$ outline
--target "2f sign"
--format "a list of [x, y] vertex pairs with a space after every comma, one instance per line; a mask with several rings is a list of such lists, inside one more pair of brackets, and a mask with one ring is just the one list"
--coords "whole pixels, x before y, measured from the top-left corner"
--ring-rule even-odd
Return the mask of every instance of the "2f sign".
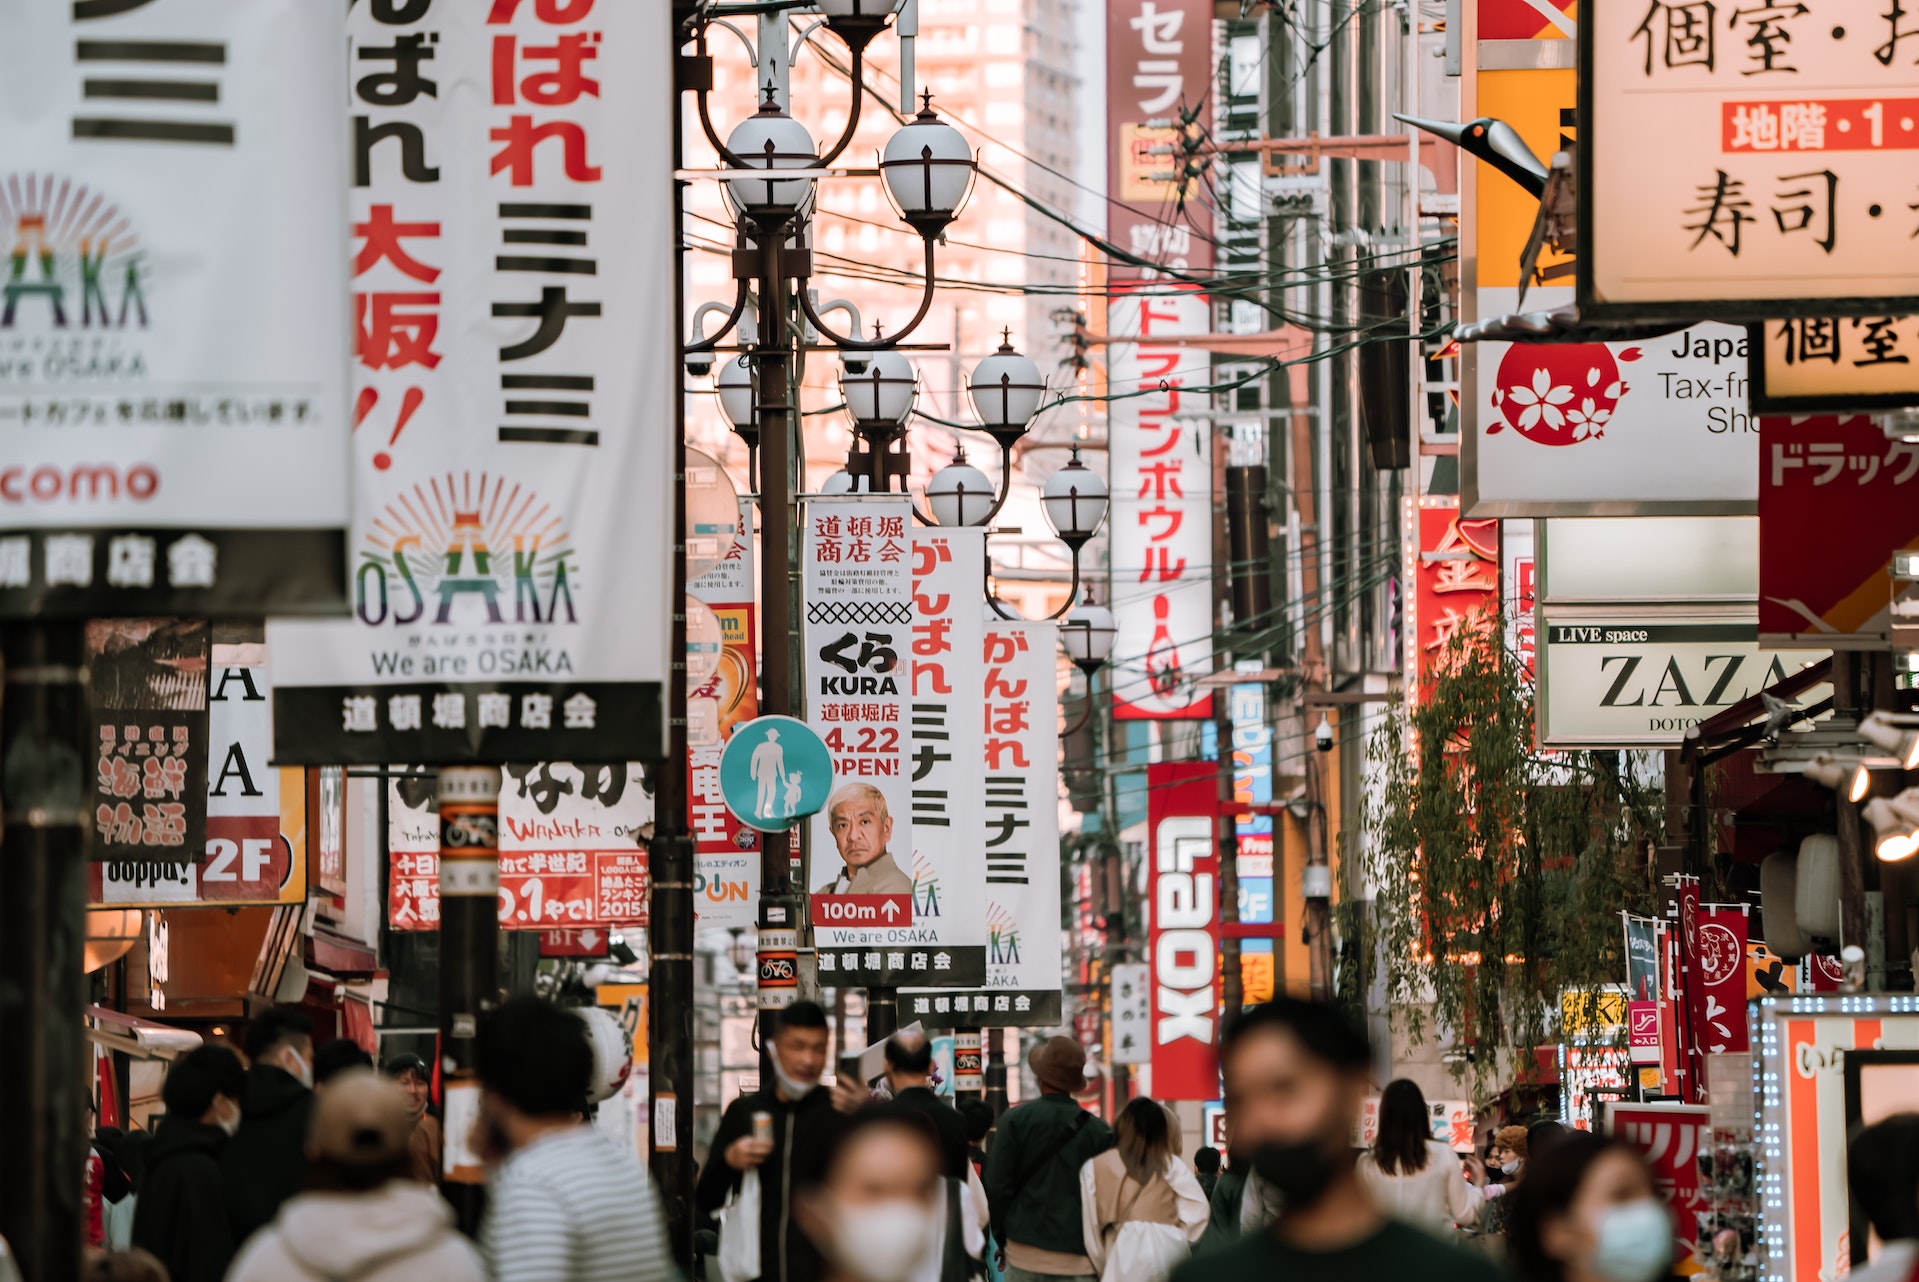
[[1156, 1044], [1164, 1046], [1187, 1037], [1209, 1048], [1214, 1042], [1216, 1014], [1213, 986], [1217, 965], [1213, 932], [1217, 900], [1214, 874], [1195, 872], [1196, 861], [1210, 856], [1210, 834], [1186, 835], [1171, 830], [1206, 824], [1205, 820], [1168, 820], [1163, 824], [1157, 848], [1154, 917], [1155, 930], [1154, 969], [1158, 1014], [1155, 1032]]

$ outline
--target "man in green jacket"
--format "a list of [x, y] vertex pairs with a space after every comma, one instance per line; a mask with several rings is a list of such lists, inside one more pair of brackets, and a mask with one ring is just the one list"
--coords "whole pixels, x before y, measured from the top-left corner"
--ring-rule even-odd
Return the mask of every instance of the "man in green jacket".
[[1080, 1200], [1079, 1168], [1114, 1143], [1109, 1126], [1080, 1107], [1072, 1097], [1085, 1089], [1085, 1050], [1070, 1037], [1056, 1036], [1034, 1047], [1026, 1057], [1040, 1086], [1040, 1096], [1009, 1111], [999, 1122], [996, 1139], [989, 1153], [984, 1176], [994, 1238], [1001, 1246], [1006, 1282], [1058, 1282], [1062, 1279], [1092, 1280], [1095, 1272], [1085, 1253]]

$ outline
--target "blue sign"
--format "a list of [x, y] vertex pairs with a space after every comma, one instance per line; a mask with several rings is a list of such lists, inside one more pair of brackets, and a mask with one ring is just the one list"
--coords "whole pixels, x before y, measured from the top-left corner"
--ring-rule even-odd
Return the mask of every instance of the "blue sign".
[[824, 742], [806, 723], [788, 716], [765, 715], [735, 727], [723, 752], [720, 765], [720, 783], [727, 807], [742, 823], [762, 832], [784, 831], [798, 821], [818, 812], [826, 803], [832, 780], [832, 758]]

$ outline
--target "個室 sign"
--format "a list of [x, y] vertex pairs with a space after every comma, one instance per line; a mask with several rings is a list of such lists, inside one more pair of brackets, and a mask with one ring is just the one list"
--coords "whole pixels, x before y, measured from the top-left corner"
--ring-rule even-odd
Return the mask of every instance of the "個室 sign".
[[1580, 24], [1578, 296], [1584, 318], [1761, 320], [1782, 315], [1889, 316], [1919, 310], [1919, 257], [1912, 253], [1914, 170], [1919, 158], [1919, 26], [1904, 7], [1879, 0], [1820, 0], [1815, 4], [1714, 5], [1703, 0], [1653, 0], [1583, 7]]

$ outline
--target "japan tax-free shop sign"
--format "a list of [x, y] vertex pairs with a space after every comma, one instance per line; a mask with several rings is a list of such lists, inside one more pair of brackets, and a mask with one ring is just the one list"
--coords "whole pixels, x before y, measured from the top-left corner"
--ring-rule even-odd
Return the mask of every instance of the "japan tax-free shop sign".
[[349, 326], [345, 267], [330, 248], [346, 241], [339, 6], [272, 0], [239, 5], [190, 0], [103, 4], [21, 1], [0, 6], [5, 67], [0, 86], [0, 472], [0, 617], [313, 614], [342, 610], [348, 495], [346, 382]]
[[1887, 0], [1804, 0], [1800, 3], [1731, 5], [1699, 0], [1618, 0], [1581, 8], [1578, 293], [1582, 315], [1592, 318], [1760, 319], [1785, 315], [1887, 316], [1919, 309], [1919, 258], [1913, 242], [1919, 214], [1919, 14]]
[[458, 4], [361, 3], [349, 9], [351, 237], [346, 245], [357, 339], [353, 376], [355, 510], [349, 548], [352, 617], [337, 623], [277, 626], [271, 634], [279, 760], [342, 763], [652, 759], [663, 754], [662, 686], [667, 670], [675, 333], [671, 329], [671, 157], [666, 134], [633, 123], [671, 118], [670, 19], [664, 6], [589, 0], [480, 0]]

